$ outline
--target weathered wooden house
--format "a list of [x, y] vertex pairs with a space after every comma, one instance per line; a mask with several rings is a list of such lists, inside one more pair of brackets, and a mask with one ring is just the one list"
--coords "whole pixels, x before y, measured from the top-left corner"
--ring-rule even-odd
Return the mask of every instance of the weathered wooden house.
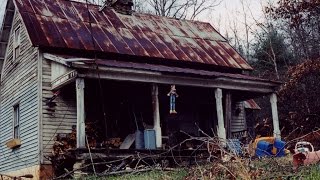
[[[164, 138], [169, 136], [170, 131], [179, 129], [196, 136], [201, 136], [195, 123], [205, 132], [209, 134], [216, 133], [221, 139], [232, 138], [233, 132], [245, 130], [244, 107], [243, 101], [262, 96], [270, 96], [274, 123], [274, 134], [280, 137], [275, 91], [279, 83], [250, 76], [251, 67], [210, 24], [196, 21], [180, 20], [132, 12], [130, 3], [112, 5], [104, 8], [68, 0], [8, 0], [6, 8], [5, 18], [0, 33], [0, 59], [2, 64], [1, 81], [0, 146], [0, 173], [19, 175], [29, 173], [44, 177], [51, 167], [50, 162], [46, 157], [51, 154], [55, 136], [60, 133], [69, 133], [76, 130], [76, 148], [86, 148], [85, 124], [90, 122], [93, 129], [101, 135], [100, 140], [117, 137], [124, 139], [127, 135], [135, 132], [137, 128], [150, 127], [155, 130], [156, 148], [164, 148]], [[176, 85], [177, 94], [176, 105], [176, 114], [169, 114], [169, 97], [170, 85]]]

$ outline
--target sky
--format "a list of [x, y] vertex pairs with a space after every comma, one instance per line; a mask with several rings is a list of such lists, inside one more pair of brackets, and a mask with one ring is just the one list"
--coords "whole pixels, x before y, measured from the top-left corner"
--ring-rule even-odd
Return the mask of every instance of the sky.
[[[257, 22], [263, 22], [264, 18], [263, 7], [271, 0], [223, 0], [219, 6], [214, 8], [212, 12], [205, 13], [199, 16], [197, 20], [204, 21], [211, 23], [223, 36], [230, 35], [228, 36], [233, 36], [232, 28], [236, 27], [238, 31], [238, 36], [243, 37], [245, 36], [245, 15], [247, 18], [247, 23], [250, 27], [251, 31], [255, 31], [258, 29]], [[252, 40], [254, 36], [254, 33], [249, 34], [249, 39]]]

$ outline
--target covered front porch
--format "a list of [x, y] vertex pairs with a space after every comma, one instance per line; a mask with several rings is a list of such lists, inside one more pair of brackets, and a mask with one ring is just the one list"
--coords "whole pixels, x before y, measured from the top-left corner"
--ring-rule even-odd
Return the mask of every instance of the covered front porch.
[[[77, 126], [76, 130], [77, 148], [84, 148], [88, 147], [86, 132], [86, 124], [93, 124], [100, 136], [96, 140], [95, 147], [111, 138], [120, 138], [122, 143], [130, 134], [152, 129], [155, 133], [155, 149], [167, 149], [184, 141], [174, 133], [181, 132], [194, 136], [201, 136], [208, 135], [218, 137], [223, 145], [227, 139], [233, 138], [233, 119], [243, 111], [235, 106], [243, 101], [262, 96], [269, 96], [273, 120], [274, 136], [280, 138], [280, 133], [277, 109], [277, 99], [275, 91], [279, 83], [260, 79], [241, 74], [232, 74], [182, 68], [175, 68], [157, 65], [137, 63], [126, 63], [114, 61], [105, 61], [82, 59], [82, 62], [75, 62], [75, 60], [61, 59], [70, 66], [52, 81], [52, 89], [57, 90], [68, 84], [75, 84], [77, 111]], [[176, 85], [178, 96], [176, 104], [177, 114], [170, 114], [168, 93], [171, 85]], [[140, 149], [145, 146], [130, 146], [126, 148]], [[55, 57], [47, 55], [47, 58], [57, 62]], [[57, 63], [55, 68], [62, 68]], [[186, 149], [197, 147], [192, 147], [185, 146]]]

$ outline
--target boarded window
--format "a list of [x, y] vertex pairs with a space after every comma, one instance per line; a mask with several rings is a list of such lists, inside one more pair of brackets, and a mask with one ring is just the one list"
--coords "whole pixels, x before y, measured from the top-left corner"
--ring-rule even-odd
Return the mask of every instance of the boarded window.
[[16, 28], [14, 32], [14, 58], [17, 59], [15, 58], [19, 57], [20, 53], [20, 43], [21, 45], [20, 36], [20, 26]]
[[16, 105], [12, 108], [14, 108], [14, 116], [13, 114], [14, 118], [14, 139], [19, 139], [20, 137], [20, 106], [18, 105]]

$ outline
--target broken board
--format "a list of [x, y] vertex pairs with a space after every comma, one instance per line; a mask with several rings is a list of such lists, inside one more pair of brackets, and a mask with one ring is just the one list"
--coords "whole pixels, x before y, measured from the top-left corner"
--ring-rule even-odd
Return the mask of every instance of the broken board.
[[120, 144], [120, 149], [129, 149], [135, 140], [135, 133], [131, 134], [129, 134], [125, 139], [121, 145]]

